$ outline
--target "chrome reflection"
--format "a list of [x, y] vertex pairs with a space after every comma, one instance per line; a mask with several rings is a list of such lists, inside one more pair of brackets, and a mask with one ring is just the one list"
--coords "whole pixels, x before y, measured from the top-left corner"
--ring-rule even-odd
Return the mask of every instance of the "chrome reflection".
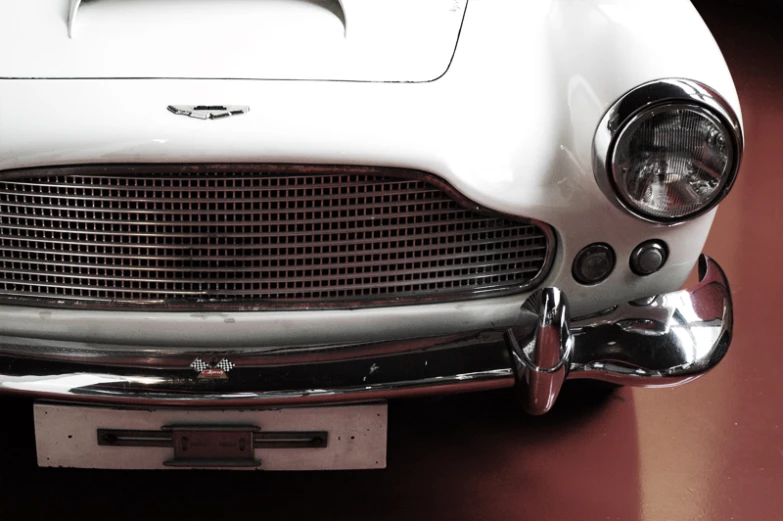
[[533, 414], [543, 414], [552, 408], [566, 377], [568, 360], [571, 358], [574, 341], [569, 329], [569, 316], [566, 296], [557, 288], [545, 288], [527, 300], [523, 306], [523, 311], [528, 317], [528, 325], [535, 319], [535, 327], [520, 326], [510, 329], [508, 340], [517, 376], [525, 384], [517, 386], [519, 400], [527, 411]]
[[194, 354], [162, 348], [133, 353], [85, 345], [73, 350], [47, 343], [39, 346], [9, 344], [0, 336], [0, 392], [13, 392], [36, 396], [92, 402], [162, 405], [265, 405], [295, 403], [341, 402], [515, 387], [522, 407], [531, 414], [543, 414], [552, 408], [566, 379], [595, 379], [624, 385], [664, 387], [682, 384], [705, 374], [722, 360], [731, 342], [733, 315], [728, 283], [719, 265], [703, 254], [699, 261], [699, 283], [692, 288], [614, 306], [602, 312], [571, 320], [566, 296], [557, 288], [544, 288], [532, 294], [523, 305], [518, 323], [509, 329], [494, 329], [457, 335], [348, 346], [311, 346], [303, 352], [301, 348], [282, 348], [270, 354], [242, 348], [219, 354], [236, 364], [225, 379], [200, 381], [190, 367]]
[[[517, 363], [515, 369], [523, 407], [534, 415], [548, 411], [560, 391], [557, 383], [565, 379], [549, 380], [553, 385], [546, 387], [530, 376], [535, 369], [523, 361], [562, 352], [567, 366], [567, 378], [600, 380], [618, 384], [647, 387], [664, 387], [682, 384], [701, 376], [720, 362], [730, 345], [733, 322], [733, 312], [727, 280], [721, 268], [709, 257], [702, 255], [699, 260], [699, 283], [692, 288], [616, 306], [609, 312], [569, 322], [563, 321], [558, 326], [540, 321], [534, 326], [512, 328], [509, 332], [511, 354]], [[524, 308], [535, 306], [550, 289], [545, 289], [530, 297]], [[568, 316], [564, 300], [558, 312], [561, 316]]]

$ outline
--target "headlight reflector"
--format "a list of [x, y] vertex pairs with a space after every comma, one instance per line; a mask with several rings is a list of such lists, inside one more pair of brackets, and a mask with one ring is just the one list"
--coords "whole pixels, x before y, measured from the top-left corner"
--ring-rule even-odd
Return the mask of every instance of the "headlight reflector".
[[698, 212], [720, 196], [732, 176], [734, 154], [731, 137], [723, 123], [699, 105], [679, 104], [668, 104], [650, 109], [635, 116], [618, 135], [611, 160], [613, 180], [619, 196], [630, 209], [650, 218], [667, 220], [685, 218]]

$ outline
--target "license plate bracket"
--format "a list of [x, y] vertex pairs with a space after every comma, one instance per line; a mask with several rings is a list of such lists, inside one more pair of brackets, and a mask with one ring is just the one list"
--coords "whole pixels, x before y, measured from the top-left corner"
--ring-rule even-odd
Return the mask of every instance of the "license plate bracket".
[[[39, 465], [47, 467], [61, 467], [119, 469], [161, 469], [214, 468], [241, 470], [350, 470], [382, 468], [386, 465], [387, 404], [382, 402], [328, 406], [253, 409], [139, 408], [90, 406], [37, 402], [34, 407], [37, 457]], [[217, 443], [222, 449], [209, 449], [200, 454], [192, 453], [193, 443], [188, 443], [188, 450], [175, 452], [175, 437], [181, 443], [183, 434], [189, 431], [188, 441], [198, 440], [208, 431], [219, 431]], [[252, 432], [253, 455], [244, 455], [239, 448], [241, 438], [248, 447], [248, 432]]]
[[167, 466], [178, 467], [258, 467], [262, 462], [254, 457], [254, 433], [260, 429], [254, 426], [191, 426], [171, 426], [163, 429], [170, 430], [174, 449], [174, 458], [163, 463]]
[[132, 447], [174, 447], [174, 458], [164, 461], [164, 466], [177, 467], [259, 467], [262, 461], [253, 457], [255, 449], [278, 449], [325, 448], [328, 444], [328, 431], [262, 431], [259, 427], [252, 425], [170, 425], [162, 427], [159, 431], [116, 429], [97, 429], [97, 441], [99, 446]]

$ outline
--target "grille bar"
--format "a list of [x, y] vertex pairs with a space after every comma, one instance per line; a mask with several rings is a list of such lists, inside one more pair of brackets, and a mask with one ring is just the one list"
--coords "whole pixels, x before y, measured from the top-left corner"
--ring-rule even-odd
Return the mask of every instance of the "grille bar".
[[[69, 270], [60, 270], [56, 272], [56, 278], [64, 278], [94, 280], [108, 280], [125, 281], [131, 276], [134, 282], [158, 282], [159, 278], [148, 278], [138, 275], [142, 272], [160, 272], [161, 268], [138, 267], [116, 268], [109, 266], [94, 267], [71, 263], [67, 264], [59, 263], [38, 262], [38, 266], [46, 266], [56, 268], [69, 268]], [[272, 269], [264, 274], [263, 282], [284, 282], [304, 276], [299, 274], [306, 271], [322, 281], [347, 279], [345, 274], [329, 275], [335, 268], [347, 270], [356, 266], [355, 262], [339, 264], [312, 265], [303, 270], [301, 266], [278, 270]], [[210, 276], [216, 274], [236, 274], [241, 267], [197, 268], [178, 267], [166, 270], [172, 275], [189, 273], [203, 275], [200, 279], [206, 283], [213, 283], [216, 277]], [[431, 273], [444, 271], [445, 266], [417, 267], [408, 269], [384, 270], [387, 274], [396, 276]], [[5, 275], [38, 276], [52, 276], [56, 270], [32, 270], [4, 268]], [[470, 277], [481, 276], [487, 268], [496, 268], [488, 276], [498, 273], [496, 262], [472, 263]], [[253, 283], [259, 281], [257, 277], [248, 278], [232, 277], [223, 277], [222, 283]], [[167, 282], [171, 284], [189, 284], [193, 282], [192, 278], [167, 277]], [[385, 267], [385, 263], [369, 263], [367, 273], [379, 272]], [[514, 268], [523, 271], [537, 271], [536, 267], [526, 268]], [[95, 272], [82, 275], [81, 270]], [[540, 257], [530, 260], [544, 260]], [[320, 273], [325, 270], [328, 274]], [[13, 280], [14, 276], [7, 279]], [[281, 273], [287, 275], [281, 277]]]
[[[333, 224], [345, 222], [351, 222], [356, 224], [355, 228], [362, 228], [358, 231], [369, 232], [420, 229], [431, 223], [420, 222], [397, 224], [366, 224], [356, 218], [348, 220], [338, 218], [328, 221]], [[171, 235], [171, 232], [163, 231], [159, 234], [138, 232], [96, 230], [92, 229], [75, 229], [50, 226], [45, 231], [54, 231], [77, 232], [87, 234], [128, 236], [151, 235]], [[492, 230], [497, 223], [497, 219], [483, 219], [456, 218], [447, 220], [449, 225], [453, 228], [459, 225], [471, 228], [474, 233], [480, 233], [482, 223]], [[42, 229], [38, 226], [22, 226], [8, 222], [0, 225], [0, 229], [15, 230], [27, 232], [36, 232]], [[324, 233], [343, 233], [345, 229], [336, 229], [324, 231], [319, 228], [318, 221], [322, 216], [313, 216], [309, 223], [317, 231]], [[304, 223], [296, 220], [290, 221], [273, 219], [260, 226], [276, 226], [281, 223], [290, 226]], [[210, 224], [210, 221], [199, 221], [201, 213], [189, 223], [192, 228]], [[238, 227], [244, 224], [240, 221], [224, 220], [221, 224], [225, 227]], [[268, 230], [253, 234], [237, 233], [232, 234], [240, 237], [254, 237], [269, 234]], [[53, 220], [57, 222], [65, 222], [69, 218], [59, 219], [45, 219], [30, 215], [26, 220]], [[387, 222], [409, 217], [416, 217], [417, 214], [386, 217]], [[186, 221], [169, 221], [163, 225], [170, 227], [181, 226]], [[442, 215], [457, 215], [452, 212], [441, 214], [433, 211], [430, 218]], [[200, 236], [201, 232], [192, 234], [180, 234], [181, 237], [189, 237]], [[127, 227], [136, 224], [123, 219], [122, 223]], [[143, 226], [154, 226], [156, 221], [147, 221]], [[106, 219], [99, 224], [106, 224], [110, 219]], [[258, 214], [248, 213], [244, 215], [253, 216]], [[426, 233], [426, 235], [437, 235], [437, 233]], [[307, 235], [312, 231], [303, 231]], [[73, 221], [79, 223], [79, 218]], [[285, 233], [281, 235], [290, 235], [290, 233]], [[123, 215], [120, 211], [115, 213]]]
[[[160, 249], [177, 251], [191, 249], [191, 246], [174, 244], [162, 246], [153, 244], [139, 244], [129, 245], [125, 243], [116, 243], [108, 245], [100, 242], [76, 241], [57, 241], [38, 239], [22, 239], [0, 235], [0, 240], [6, 239], [13, 240], [19, 243], [44, 243], [47, 247], [52, 246], [46, 253], [61, 255], [67, 254], [76, 255], [89, 255], [94, 252], [86, 248], [117, 249], [123, 250], [134, 249], [139, 250]], [[352, 246], [356, 247], [367, 243], [380, 242], [386, 244], [411, 243], [441, 238], [437, 236], [412, 235], [396, 240], [389, 240], [388, 238], [353, 241], [320, 241], [317, 246], [312, 246], [313, 252], [323, 254], [327, 253], [342, 254], [355, 252], [346, 247]], [[452, 246], [444, 244], [449, 250], [457, 248], [470, 249], [477, 251], [484, 251], [476, 248], [494, 246], [499, 244], [504, 247], [513, 243], [515, 252], [520, 253], [540, 250], [540, 246], [534, 245], [525, 246], [518, 245], [521, 241], [516, 239], [500, 242], [495, 239], [471, 240], [469, 246]], [[415, 246], [407, 244], [403, 246], [380, 247], [373, 249], [371, 253], [377, 253], [419, 251], [425, 252], [433, 249], [433, 245]], [[40, 252], [39, 248], [31, 247], [7, 247], [3, 249], [15, 253]], [[82, 247], [82, 250], [68, 250], [56, 247], [62, 246]], [[146, 256], [139, 254], [130, 255], [126, 257], [141, 259]], [[178, 253], [165, 256], [169, 258], [182, 255]], [[330, 248], [345, 247], [333, 252]], [[112, 257], [111, 253], [100, 256]], [[207, 248], [208, 252], [217, 248]], [[246, 250], [240, 247], [232, 249]], [[301, 255], [309, 256], [313, 253]], [[268, 248], [274, 248], [273, 244]], [[209, 257], [208, 255], [199, 258]]]
[[[70, 223], [87, 225], [90, 224], [105, 224], [107, 220], [93, 218], [87, 219], [83, 219], [64, 217], [56, 217], [34, 216], [31, 220], [59, 223]], [[39, 231], [72, 231], [71, 227], [43, 226], [33, 228], [9, 224], [6, 228], [10, 230]], [[157, 222], [153, 220], [141, 221], [123, 220], [125, 226], [142, 226], [159, 227]], [[453, 225], [464, 224], [470, 224], [474, 226], [482, 221], [478, 219], [454, 219], [450, 221]], [[348, 223], [357, 221], [355, 217], [333, 217], [328, 219], [332, 223], [339, 223], [344, 222]], [[312, 220], [285, 219], [285, 225], [311, 224]], [[383, 228], [388, 230], [401, 229], [408, 229], [405, 224], [400, 226], [384, 226]], [[10, 216], [0, 212], [0, 219], [6, 218], [10, 221], [18, 216]], [[169, 222], [170, 226], [178, 226], [182, 222], [177, 221]], [[417, 214], [412, 214], [408, 216], [396, 214], [394, 218], [405, 217], [409, 217]], [[366, 231], [371, 230], [372, 226], [367, 225], [362, 228]], [[195, 221], [203, 226], [210, 223], [207, 221], [199, 222]], [[486, 219], [482, 222], [492, 223], [493, 219]], [[94, 232], [90, 229], [86, 233], [99, 233], [99, 230]], [[270, 221], [273, 223], [281, 222], [278, 220]]]
[[42, 304], [67, 301], [70, 305], [185, 308], [219, 307], [236, 309], [343, 307], [423, 302], [504, 294], [532, 288], [546, 275], [554, 251], [551, 231], [543, 224], [488, 212], [465, 200], [439, 179], [423, 173], [392, 169], [269, 165], [137, 166], [71, 167], [0, 173], [0, 298]]
[[[303, 294], [310, 295], [316, 294], [322, 290], [338, 291], [371, 290], [397, 287], [401, 285], [397, 280], [392, 282], [381, 282], [341, 284], [325, 284], [315, 285], [308, 291], [297, 288], [283, 288], [267, 289], [268, 294], [276, 296], [293, 295], [299, 296]], [[233, 289], [204, 291], [172, 289], [173, 290], [156, 290], [162, 294], [170, 296], [175, 295], [186, 295], [194, 297], [237, 296], [245, 296], [256, 295], [260, 290], [254, 289], [237, 290]], [[75, 292], [88, 291], [94, 294], [103, 291], [96, 285], [79, 285], [60, 283], [41, 283], [31, 282], [26, 285], [47, 288], [67, 289]], [[446, 282], [453, 282], [458, 288], [462, 282], [466, 287], [491, 277], [497, 277], [498, 273], [475, 275], [468, 277], [451, 276], [441, 278]], [[59, 300], [75, 299], [80, 300], [85, 297], [70, 295], [66, 297], [59, 296], [53, 297]], [[92, 300], [105, 301], [105, 297], [98, 295], [91, 295]], [[113, 299], [114, 302], [135, 302], [143, 299], [135, 299], [124, 301], [120, 299]], [[508, 275], [516, 272], [515, 271], [500, 272]], [[419, 286], [411, 284], [405, 287], [412, 288]], [[25, 292], [12, 292], [16, 294], [25, 294]]]
[[[73, 194], [52, 194], [51, 192], [35, 191], [20, 194], [20, 192], [13, 190], [0, 190], [0, 196], [24, 199], [31, 196], [36, 198], [72, 201], [83, 201], [85, 196], [93, 197], [100, 196], [100, 202], [149, 203], [156, 203], [164, 201], [168, 203], [194, 203], [193, 197], [139, 197], [135, 195], [130, 197], [114, 196], [107, 196], [100, 194], [77, 193]], [[426, 196], [437, 193], [437, 189], [414, 190], [391, 190], [373, 196], [386, 199], [396, 196], [405, 196], [405, 201], [410, 200], [417, 196]], [[346, 198], [344, 194], [310, 196], [315, 200], [322, 202], [335, 202], [342, 203]], [[220, 203], [238, 203], [235, 197], [203, 197], [197, 202]], [[275, 197], [274, 202], [279, 203], [301, 202], [299, 197]], [[176, 188], [176, 192], [195, 193], [201, 194], [206, 192], [205, 188], [189, 189]], [[26, 183], [7, 182], [7, 186], [12, 188], [19, 187], [27, 187], [36, 186]], [[230, 190], [229, 193], [242, 193], [244, 190]], [[259, 194], [263, 197], [268, 190], [264, 190]], [[152, 191], [138, 190], [143, 193], [152, 193]], [[120, 193], [120, 190], [112, 190], [111, 193]], [[246, 204], [254, 201], [245, 201]]]
[[[60, 211], [73, 208], [91, 213], [115, 213], [146, 215], [144, 214], [160, 215], [160, 210], [156, 208], [145, 208], [131, 207], [120, 209], [102, 206], [79, 207], [76, 203], [83, 201], [75, 197], [61, 199], [74, 204], [35, 204], [22, 201], [8, 200], [15, 206], [22, 209]], [[170, 205], [193, 206], [199, 210], [199, 216], [212, 215], [232, 215], [236, 216], [253, 215], [265, 208], [202, 210], [201, 204], [251, 206], [251, 203], [226, 203], [222, 200], [214, 200], [206, 199], [184, 203], [169, 199], [165, 199], [157, 201], [153, 199], [148, 200], [130, 199], [124, 201], [120, 198], [102, 200], [103, 203], [122, 202], [137, 204], [154, 203], [158, 205]], [[393, 211], [397, 208], [409, 208], [417, 206], [427, 206], [432, 216], [454, 213], [453, 208], [439, 211], [434, 210], [437, 204], [403, 202], [397, 203], [389, 202], [384, 204], [384, 214], [402, 217], [409, 217], [420, 212], [401, 213]], [[337, 211], [343, 213], [353, 210], [364, 210], [368, 204], [344, 204], [342, 205], [320, 205], [316, 211], [307, 211], [307, 213], [329, 213]], [[167, 215], [192, 215], [194, 208], [181, 209], [167, 208]], [[289, 209], [284, 207], [275, 209], [277, 214], [300, 214], [306, 212], [299, 208]], [[50, 197], [41, 197], [38, 199], [53, 199]], [[338, 198], [330, 201], [340, 202]]]
[[[55, 261], [35, 259], [36, 264], [43, 266], [68, 267], [84, 267], [82, 259], [87, 258], [117, 261], [131, 261], [131, 263], [101, 262], [94, 262], [94, 266], [105, 268], [115, 268], [148, 271], [160, 271], [161, 265], [149, 266], [142, 262], [157, 261], [177, 263], [180, 259], [163, 256], [142, 256], [69, 253], [57, 253], [56, 257], [76, 257], [80, 259]], [[336, 259], [336, 262], [329, 262], [330, 267], [350, 267], [360, 260], [369, 264], [375, 263], [381, 265], [384, 261], [383, 257], [391, 254], [404, 253], [413, 258], [424, 258], [429, 261], [452, 261], [465, 258], [476, 257], [482, 257], [474, 252], [465, 252], [415, 257], [421, 250], [398, 249], [382, 250], [378, 253], [351, 255], [356, 260], [349, 262], [341, 262], [341, 257], [335, 254], [325, 255], [320, 259]], [[230, 268], [213, 267], [207, 268], [177, 267], [177, 271], [206, 272], [218, 272], [224, 270], [235, 270], [234, 266]], [[294, 260], [298, 261], [310, 259], [313, 255], [284, 255], [276, 256], [277, 260], [290, 261]], [[504, 254], [515, 254], [519, 252], [514, 249], [499, 249], [485, 253], [483, 257], [491, 257]], [[233, 262], [258, 262], [257, 256], [232, 256]], [[225, 257], [216, 255], [211, 256], [207, 255], [199, 257], [204, 261], [221, 261]], [[30, 253], [30, 250], [9, 249], [7, 251], [17, 253]], [[21, 258], [15, 264], [23, 263], [27, 258]], [[543, 261], [543, 256], [538, 258]]]

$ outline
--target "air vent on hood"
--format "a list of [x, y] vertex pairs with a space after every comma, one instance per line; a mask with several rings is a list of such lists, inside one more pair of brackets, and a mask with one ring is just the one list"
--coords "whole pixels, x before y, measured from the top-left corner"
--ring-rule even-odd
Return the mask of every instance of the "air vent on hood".
[[[310, 3], [322, 7], [336, 16], [343, 24], [344, 32], [347, 28], [346, 19], [344, 10], [340, 0], [289, 0]], [[83, 0], [70, 0], [70, 5], [68, 23], [68, 36], [73, 39], [76, 17]]]

